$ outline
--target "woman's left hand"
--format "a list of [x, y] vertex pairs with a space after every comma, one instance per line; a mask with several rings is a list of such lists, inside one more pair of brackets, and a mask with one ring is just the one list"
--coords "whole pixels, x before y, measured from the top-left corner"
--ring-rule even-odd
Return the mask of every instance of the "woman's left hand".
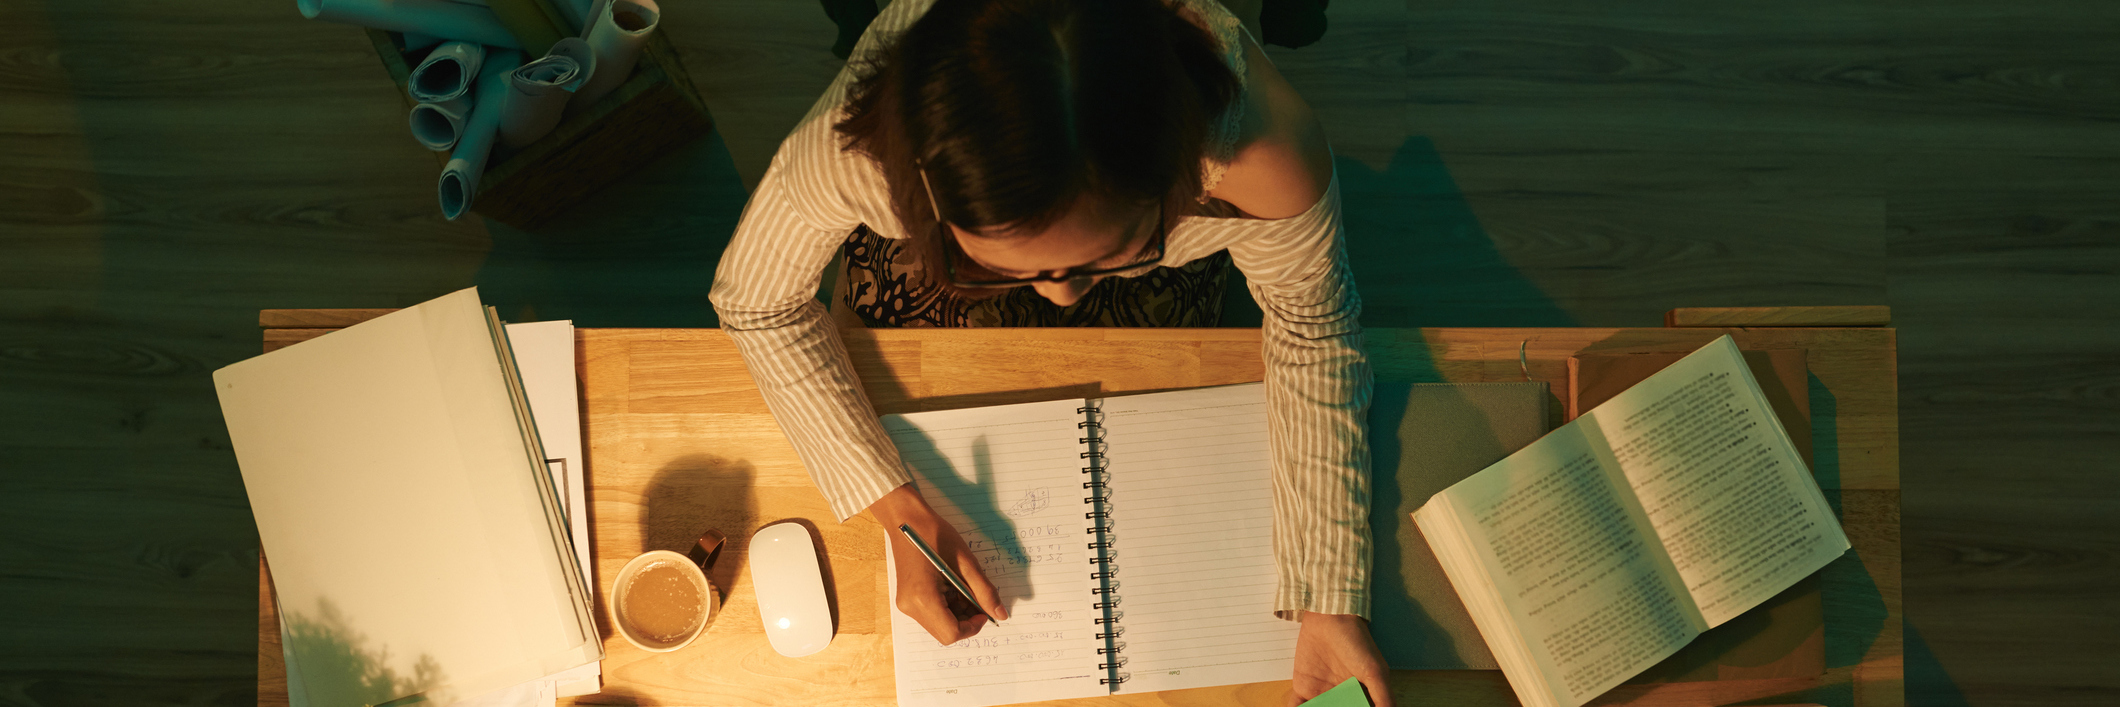
[[1388, 670], [1369, 632], [1366, 621], [1359, 616], [1303, 612], [1295, 656], [1292, 691], [1286, 704], [1293, 707], [1330, 689], [1349, 677], [1359, 679], [1375, 707], [1393, 707], [1387, 676]]

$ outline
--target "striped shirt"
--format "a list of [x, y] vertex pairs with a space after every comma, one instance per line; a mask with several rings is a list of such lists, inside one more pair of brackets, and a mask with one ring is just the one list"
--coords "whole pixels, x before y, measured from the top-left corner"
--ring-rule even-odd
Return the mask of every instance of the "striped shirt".
[[[886, 238], [907, 237], [891, 209], [881, 169], [863, 154], [842, 150], [832, 125], [841, 119], [858, 60], [894, 37], [924, 12], [932, 0], [895, 0], [879, 15], [855, 49], [855, 57], [781, 146], [750, 199], [715, 276], [711, 297], [723, 327], [737, 345], [773, 414], [841, 522], [911, 479], [855, 376], [841, 338], [815, 295], [823, 272], [851, 231], [862, 224]], [[1277, 569], [1276, 615], [1293, 620], [1299, 611], [1368, 616], [1370, 555], [1367, 413], [1372, 383], [1358, 321], [1361, 308], [1346, 260], [1336, 171], [1323, 195], [1303, 214], [1281, 219], [1186, 217], [1167, 234], [1163, 266], [1176, 267], [1227, 249], [1264, 313], [1262, 331], [1275, 507], [1273, 538]], [[1172, 0], [1216, 35], [1239, 78], [1244, 76], [1238, 21], [1213, 0]], [[1222, 121], [1202, 173], [1212, 183], [1227, 165], [1236, 125], [1233, 118]]]

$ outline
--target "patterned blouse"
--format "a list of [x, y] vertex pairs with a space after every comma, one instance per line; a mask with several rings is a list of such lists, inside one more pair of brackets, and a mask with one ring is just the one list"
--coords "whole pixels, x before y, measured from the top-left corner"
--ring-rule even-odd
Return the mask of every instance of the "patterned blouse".
[[[872, 22], [849, 63], [782, 145], [748, 202], [715, 277], [710, 295], [723, 327], [738, 346], [769, 407], [837, 516], [843, 521], [911, 479], [856, 378], [838, 331], [816, 296], [822, 273], [858, 226], [895, 240], [907, 235], [891, 209], [882, 172], [866, 155], [842, 150], [833, 126], [841, 117], [860, 60], [891, 40], [924, 13], [933, 0], [895, 0]], [[1371, 395], [1371, 373], [1361, 345], [1360, 303], [1346, 263], [1337, 173], [1309, 210], [1285, 219], [1185, 217], [1167, 235], [1163, 266], [1176, 267], [1226, 251], [1263, 311], [1262, 337], [1275, 499], [1276, 615], [1291, 620], [1300, 611], [1368, 616], [1370, 602], [1369, 455], [1365, 418]], [[1237, 77], [1245, 77], [1244, 29], [1216, 0], [1168, 0], [1214, 34]], [[1218, 182], [1232, 157], [1244, 106], [1238, 101], [1211, 136], [1202, 173], [1209, 187]]]

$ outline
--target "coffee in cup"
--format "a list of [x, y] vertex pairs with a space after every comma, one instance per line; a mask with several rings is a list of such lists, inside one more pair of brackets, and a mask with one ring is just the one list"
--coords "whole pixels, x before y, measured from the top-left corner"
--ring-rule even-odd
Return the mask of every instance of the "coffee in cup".
[[616, 628], [626, 640], [643, 649], [654, 652], [675, 651], [687, 645], [700, 635], [718, 612], [720, 602], [718, 594], [700, 567], [684, 555], [660, 550], [642, 554], [629, 562], [615, 579], [610, 606]]

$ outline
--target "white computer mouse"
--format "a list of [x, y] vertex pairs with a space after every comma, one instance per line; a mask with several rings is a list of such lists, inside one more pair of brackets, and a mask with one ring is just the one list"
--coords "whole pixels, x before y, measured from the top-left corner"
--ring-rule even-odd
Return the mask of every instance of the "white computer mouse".
[[748, 564], [763, 627], [773, 648], [784, 656], [801, 657], [816, 653], [828, 646], [834, 634], [833, 620], [827, 603], [815, 546], [806, 527], [794, 522], [783, 522], [765, 526], [751, 537]]

